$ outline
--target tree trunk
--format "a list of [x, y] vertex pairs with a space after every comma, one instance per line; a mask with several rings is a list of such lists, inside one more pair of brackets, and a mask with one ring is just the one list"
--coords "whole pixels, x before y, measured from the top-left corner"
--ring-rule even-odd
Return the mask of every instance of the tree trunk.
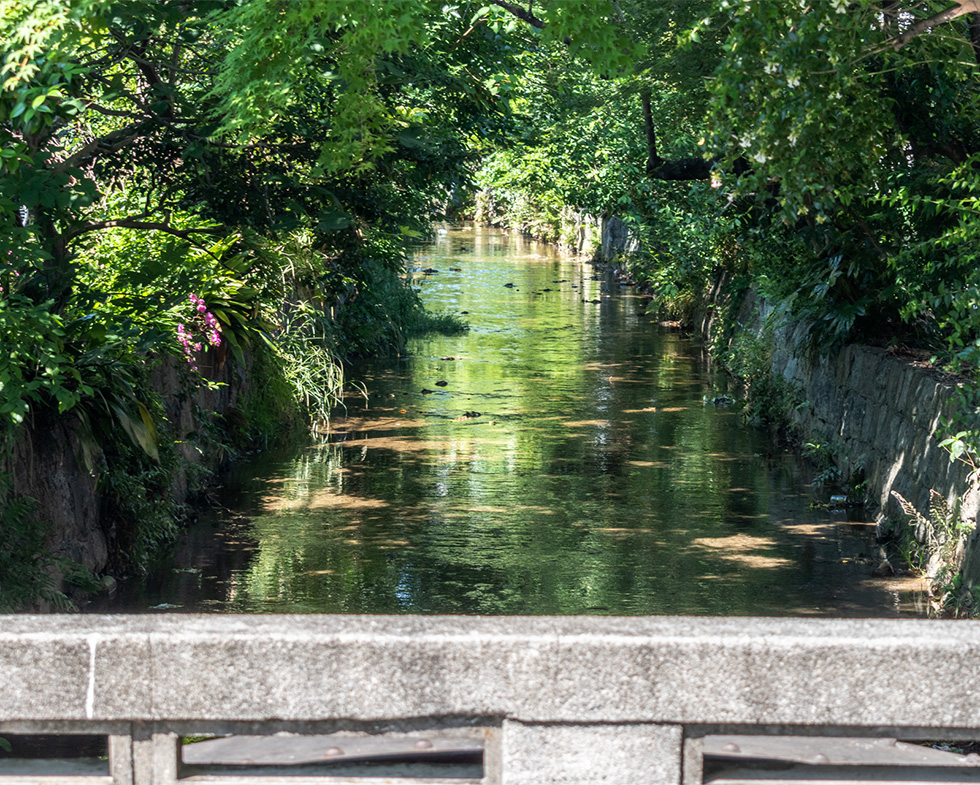
[[647, 157], [645, 169], [647, 176], [655, 177], [655, 171], [664, 163], [658, 154], [657, 145], [656, 130], [653, 122], [651, 102], [651, 93], [649, 87], [644, 87], [641, 92], [641, 99], [644, 121], [647, 143]]
[[977, 63], [980, 65], [980, 13], [973, 13], [968, 15], [969, 34]]

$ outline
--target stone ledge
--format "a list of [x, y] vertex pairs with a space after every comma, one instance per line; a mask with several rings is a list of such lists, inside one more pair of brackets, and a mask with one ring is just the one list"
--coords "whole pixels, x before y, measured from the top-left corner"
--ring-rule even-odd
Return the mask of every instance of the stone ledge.
[[962, 622], [868, 620], [812, 620], [672, 618], [525, 618], [319, 616], [178, 616], [151, 617], [45, 616], [0, 617], [0, 720], [181, 721], [244, 721], [391, 720], [416, 717], [484, 717], [525, 722], [626, 722], [696, 724], [803, 724], [849, 726], [975, 727], [980, 701], [961, 688], [980, 670], [980, 627]]

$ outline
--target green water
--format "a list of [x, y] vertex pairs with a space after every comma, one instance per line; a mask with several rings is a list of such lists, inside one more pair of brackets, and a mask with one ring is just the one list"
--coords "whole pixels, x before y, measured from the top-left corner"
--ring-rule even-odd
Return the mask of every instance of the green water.
[[368, 396], [350, 395], [346, 414], [335, 417], [329, 438], [251, 460], [226, 481], [219, 509], [188, 530], [172, 555], [143, 583], [124, 586], [106, 609], [244, 612], [536, 614], [661, 614], [887, 616], [916, 611], [910, 580], [872, 580], [872, 526], [839, 510], [812, 507], [816, 496], [795, 456], [775, 450], [767, 435], [746, 425], [735, 410], [704, 402], [729, 390], [691, 341], [644, 315], [642, 297], [615, 279], [540, 244], [492, 230], [470, 227], [450, 229], [418, 254], [413, 278], [430, 310], [463, 313], [472, 326], [467, 335], [420, 340], [404, 356], [354, 370]]

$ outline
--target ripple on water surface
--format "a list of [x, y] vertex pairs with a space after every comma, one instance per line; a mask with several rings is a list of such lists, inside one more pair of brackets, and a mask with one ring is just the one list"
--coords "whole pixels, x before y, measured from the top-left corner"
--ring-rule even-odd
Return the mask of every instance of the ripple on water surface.
[[141, 609], [164, 604], [186, 611], [538, 614], [663, 614], [883, 616], [917, 612], [914, 581], [871, 579], [872, 526], [838, 511], [816, 508], [794, 456], [775, 451], [765, 435], [745, 425], [734, 409], [704, 402], [726, 391], [724, 377], [711, 372], [694, 344], [644, 315], [642, 298], [614, 278], [540, 244], [496, 231], [469, 227], [452, 229], [418, 252], [413, 279], [429, 309], [465, 315], [471, 326], [466, 335], [418, 340], [405, 356], [355, 369], [368, 395], [351, 395], [324, 443], [299, 445], [248, 463], [228, 479], [222, 501], [226, 507], [187, 531], [166, 563], [141, 586], [125, 588], [110, 610]]

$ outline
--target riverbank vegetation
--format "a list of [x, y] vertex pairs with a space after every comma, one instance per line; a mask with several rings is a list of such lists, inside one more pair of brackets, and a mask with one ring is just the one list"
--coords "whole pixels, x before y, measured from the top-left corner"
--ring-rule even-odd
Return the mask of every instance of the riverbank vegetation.
[[618, 3], [609, 27], [628, 30], [640, 54], [627, 69], [592, 70], [560, 42], [525, 55], [536, 64], [515, 80], [512, 102], [517, 133], [506, 145], [494, 147], [476, 178], [498, 222], [561, 240], [563, 207], [572, 206], [595, 217], [616, 216], [629, 223], [633, 249], [619, 260], [632, 276], [650, 288], [664, 317], [688, 319], [720, 278], [726, 282], [733, 308], [715, 319], [721, 359], [742, 378], [762, 380], [754, 415], [793, 406], [792, 395], [777, 386], [753, 341], [732, 344], [724, 326], [739, 316], [737, 294], [753, 289], [810, 326], [801, 352], [832, 353], [848, 342], [872, 343], [959, 376], [957, 416], [943, 426], [950, 457], [976, 468], [980, 442], [980, 325], [976, 253], [980, 157], [979, 103], [980, 14], [968, 3], [720, 2]]
[[[114, 570], [137, 569], [156, 545], [170, 537], [181, 512], [175, 485], [197, 483], [208, 465], [297, 424], [320, 425], [341, 393], [344, 359], [401, 348], [409, 333], [430, 328], [460, 329], [460, 322], [424, 313], [404, 277], [411, 240], [425, 233], [458, 182], [460, 165], [474, 155], [461, 140], [482, 116], [487, 91], [474, 91], [456, 58], [472, 52], [381, 47], [389, 71], [366, 87], [355, 73], [365, 62], [348, 63], [353, 5], [315, 31], [294, 29], [287, 51], [269, 33], [272, 17], [252, 27], [251, 13], [274, 13], [261, 2], [0, 2], [4, 54], [0, 98], [0, 357], [0, 418], [4, 476], [14, 478], [4, 497], [0, 552], [16, 554], [32, 573], [66, 574], [65, 564], [46, 553], [44, 514], [22, 496], [18, 453], [32, 455], [31, 440], [50, 438], [52, 417], [69, 424], [65, 447], [96, 482]], [[49, 597], [52, 581], [35, 579], [0, 586], [0, 608]], [[206, 400], [194, 391], [221, 386], [237, 388], [236, 405], [210, 412]], [[195, 402], [191, 425], [167, 417], [173, 396]], [[285, 68], [289, 98], [275, 93], [276, 68]], [[259, 69], [251, 62], [252, 35], [262, 38]], [[374, 58], [378, 27], [359, 57]], [[179, 383], [160, 385], [167, 368]]]
[[622, 17], [611, 25], [628, 28], [643, 54], [628, 70], [597, 75], [560, 44], [526, 55], [538, 61], [514, 86], [516, 138], [490, 153], [477, 181], [492, 190], [506, 222], [528, 226], [528, 211], [557, 237], [560, 207], [571, 204], [593, 215], [618, 215], [629, 221], [640, 247], [628, 262], [636, 276], [650, 284], [666, 311], [687, 311], [720, 266], [749, 277], [763, 292], [792, 305], [795, 314], [811, 321], [814, 344], [829, 348], [851, 339], [927, 345], [959, 370], [977, 367], [976, 271], [972, 251], [980, 147], [976, 87], [980, 43], [976, 19], [958, 6], [940, 20], [931, 4], [760, 3], [690, 2], [681, 4], [618, 3]]
[[[116, 543], [136, 565], [174, 526], [171, 488], [189, 449], [216, 454], [241, 449], [289, 423], [324, 419], [341, 386], [341, 358], [398, 348], [426, 319], [404, 278], [410, 245], [435, 219], [461, 214], [477, 189], [492, 192], [503, 221], [544, 234], [559, 233], [563, 207], [625, 218], [639, 246], [626, 262], [671, 316], [687, 313], [721, 266], [741, 288], [750, 283], [810, 321], [815, 351], [857, 339], [925, 349], [973, 380], [980, 365], [979, 274], [975, 262], [980, 159], [977, 89], [980, 22], [969, 3], [732, 2], [724, 0], [509, 3], [408, 0], [267, 3], [260, 0], [0, 0], [3, 58], [0, 101], [0, 341], [0, 416], [5, 453], [53, 416], [69, 423], [79, 461], [108, 495]], [[219, 415], [203, 410], [192, 433], [179, 431], [154, 380], [154, 368], [170, 364], [187, 390], [241, 381], [242, 400]], [[973, 383], [964, 387], [962, 418], [949, 432], [953, 453], [974, 455], [980, 442], [980, 400]], [[34, 528], [2, 528], [0, 550], [13, 550]], [[4, 517], [26, 518], [28, 508], [4, 501]]]

